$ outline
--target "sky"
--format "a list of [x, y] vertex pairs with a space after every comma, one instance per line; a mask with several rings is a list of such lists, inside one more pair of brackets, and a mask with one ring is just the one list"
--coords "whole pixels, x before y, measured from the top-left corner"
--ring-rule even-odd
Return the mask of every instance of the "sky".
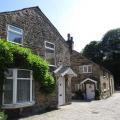
[[47, 17], [53, 24], [57, 29], [61, 35], [62, 35], [65, 40], [67, 39], [67, 35], [69, 32], [74, 39], [74, 49], [78, 51], [79, 53], [87, 44], [91, 43], [89, 42], [94, 40], [98, 41], [101, 40], [104, 34], [111, 29], [120, 28], [120, 0], [2, 0], [0, 3], [0, 12], [16, 10], [29, 7], [35, 6], [39, 6], [39, 7]]

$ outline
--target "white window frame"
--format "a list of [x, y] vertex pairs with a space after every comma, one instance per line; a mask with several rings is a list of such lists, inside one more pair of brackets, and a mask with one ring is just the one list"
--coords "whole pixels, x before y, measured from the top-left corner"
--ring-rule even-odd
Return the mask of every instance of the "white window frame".
[[[82, 71], [79, 72], [85, 73], [92, 73], [93, 72], [92, 69], [92, 65], [81, 65], [83, 66], [79, 66], [79, 71], [82, 67]], [[91, 71], [89, 72], [89, 69], [87, 68], [91, 67]], [[85, 71], [85, 67], [87, 70], [88, 71]]]
[[[33, 81], [32, 70], [22, 69], [7, 69], [9, 70], [13, 70], [13, 76], [11, 77], [7, 77], [7, 79], [13, 79], [13, 99], [12, 104], [5, 104], [4, 101], [4, 91], [3, 94], [2, 99], [3, 97], [2, 102], [2, 108], [6, 108], [9, 109], [14, 108], [18, 108], [30, 106], [35, 104], [34, 99], [33, 101], [34, 96], [32, 95], [33, 93], [32, 89], [33, 91], [32, 87]], [[26, 102], [20, 102], [22, 103], [19, 102], [18, 104], [17, 99], [17, 79], [21, 79], [22, 80], [23, 79], [24, 80], [28, 80], [29, 79], [30, 81], [30, 101]], [[18, 70], [21, 70], [30, 71], [30, 78], [22, 78], [18, 78], [17, 75]], [[3, 88], [4, 90], [4, 85]]]
[[[54, 58], [55, 62], [54, 65], [50, 64], [49, 65], [49, 66], [56, 67], [56, 63], [55, 54], [55, 44], [51, 42], [45, 41], [45, 60], [46, 58], [46, 49], [53, 50], [54, 52]], [[46, 46], [46, 42], [47, 43], [54, 45], [54, 48], [53, 48]]]
[[[9, 25], [8, 23], [7, 28], [7, 41], [13, 43], [20, 45], [23, 45], [23, 29], [16, 27], [12, 25]], [[16, 34], [21, 35], [22, 35], [22, 38], [21, 43], [14, 42], [9, 40], [8, 35], [9, 37], [9, 31], [10, 31]], [[10, 28], [11, 27], [12, 27], [16, 29], [19, 29], [21, 32], [16, 31]]]

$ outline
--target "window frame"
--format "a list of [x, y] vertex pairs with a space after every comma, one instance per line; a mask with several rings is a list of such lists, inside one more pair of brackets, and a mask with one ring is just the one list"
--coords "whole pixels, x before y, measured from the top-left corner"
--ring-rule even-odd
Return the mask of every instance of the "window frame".
[[[55, 50], [55, 44], [51, 42], [45, 41], [45, 48], [52, 49], [50, 50]], [[54, 45], [54, 48], [53, 48], [46, 46], [46, 42], [47, 43]]]
[[[50, 64], [49, 63], [49, 67], [56, 67], [56, 63], [55, 54], [55, 44], [51, 42], [45, 41], [45, 58], [47, 61], [46, 56], [46, 49], [53, 50], [54, 52], [54, 61], [55, 61], [54, 65]], [[46, 42], [47, 43], [54, 45], [54, 48], [53, 48], [46, 46]]]
[[[93, 72], [92, 67], [92, 65], [81, 65], [80, 67], [79, 65], [79, 70], [81, 73], [92, 73]], [[91, 67], [91, 71], [89, 72], [89, 67]], [[85, 66], [86, 68], [87, 71], [85, 71]], [[81, 67], [83, 69], [80, 71]]]
[[[9, 25], [8, 23], [7, 28], [7, 41], [15, 44], [22, 45], [23, 45], [23, 29], [20, 28], [12, 25]], [[17, 42], [10, 41], [8, 35], [9, 37], [9, 31], [13, 32], [14, 33], [22, 36], [22, 38], [21, 43], [17, 43]], [[10, 28], [11, 27], [12, 27], [16, 29], [19, 29], [21, 32], [16, 31]]]
[[[6, 77], [6, 79], [12, 79], [13, 81], [13, 91], [12, 95], [13, 93], [12, 103], [9, 104], [5, 103], [4, 92], [3, 92], [2, 101], [2, 108], [19, 108], [33, 105], [35, 103], [33, 99], [34, 99], [33, 92], [33, 85], [32, 87], [33, 83], [33, 79], [32, 70], [24, 69], [15, 69], [17, 68], [13, 69], [15, 68], [11, 68], [7, 70], [12, 70], [13, 72], [13, 73], [12, 77]], [[17, 89], [18, 91], [17, 87], [17, 83], [18, 79], [21, 80], [30, 80], [30, 100], [26, 102], [18, 102], [17, 99]], [[23, 70], [31, 72], [30, 73], [30, 77], [28, 78], [21, 78], [17, 77], [18, 70]], [[3, 86], [3, 90], [5, 89], [4, 84]]]

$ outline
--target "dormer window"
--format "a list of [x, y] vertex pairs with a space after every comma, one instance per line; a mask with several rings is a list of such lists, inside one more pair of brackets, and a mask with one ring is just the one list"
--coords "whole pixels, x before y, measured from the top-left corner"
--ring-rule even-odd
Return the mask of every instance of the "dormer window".
[[49, 42], [45, 41], [45, 57], [49, 64], [49, 66], [55, 66], [55, 47], [54, 43]]
[[79, 69], [80, 73], [92, 73], [92, 65], [81, 65], [83, 66], [79, 66]]
[[8, 25], [7, 28], [7, 41], [14, 42], [12, 43], [22, 44], [23, 40], [23, 30], [17, 27], [10, 25]]

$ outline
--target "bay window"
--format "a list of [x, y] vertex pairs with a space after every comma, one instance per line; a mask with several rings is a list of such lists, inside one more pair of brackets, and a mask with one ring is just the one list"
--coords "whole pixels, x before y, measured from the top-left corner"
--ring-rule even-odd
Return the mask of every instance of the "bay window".
[[5, 73], [6, 77], [4, 84], [4, 88], [2, 89], [4, 89], [3, 98], [3, 107], [13, 108], [17, 108], [22, 107], [29, 106], [34, 104], [33, 97], [34, 97], [33, 95], [33, 91], [32, 87], [33, 89], [32, 83], [33, 85], [32, 80], [33, 82], [32, 77], [32, 72], [31, 70], [21, 69], [7, 69], [9, 70]]

